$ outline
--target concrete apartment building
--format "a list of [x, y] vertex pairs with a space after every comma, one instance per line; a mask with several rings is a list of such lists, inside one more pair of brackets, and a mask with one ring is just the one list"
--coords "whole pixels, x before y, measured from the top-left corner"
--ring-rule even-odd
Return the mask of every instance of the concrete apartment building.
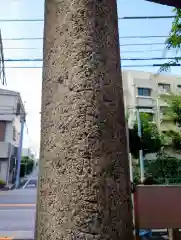
[[170, 92], [177, 93], [181, 92], [181, 76], [170, 76], [163, 74], [156, 75], [152, 73], [147, 72], [135, 71], [122, 71], [123, 84], [124, 96], [125, 110], [129, 117], [129, 125], [131, 126], [136, 119], [136, 108], [139, 108], [139, 112], [145, 112], [153, 115], [154, 120], [159, 124], [164, 118], [163, 116], [164, 108], [167, 104], [162, 100], [160, 100], [159, 96], [164, 93], [166, 94]]
[[17, 169], [17, 160], [18, 150], [20, 142], [21, 126], [21, 121], [23, 121], [25, 116], [25, 110], [19, 93], [18, 92], [2, 89], [0, 89], [0, 179], [4, 181], [8, 184], [14, 183]]

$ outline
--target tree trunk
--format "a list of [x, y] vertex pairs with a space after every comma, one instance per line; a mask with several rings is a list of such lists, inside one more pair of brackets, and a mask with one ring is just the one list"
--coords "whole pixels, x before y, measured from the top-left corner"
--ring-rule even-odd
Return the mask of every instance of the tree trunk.
[[131, 198], [130, 194], [128, 154], [127, 149], [122, 85], [120, 69], [120, 60], [116, 0], [45, 0], [44, 56], [42, 96], [41, 143], [39, 189], [38, 198], [36, 240], [75, 239], [129, 240], [133, 239]]

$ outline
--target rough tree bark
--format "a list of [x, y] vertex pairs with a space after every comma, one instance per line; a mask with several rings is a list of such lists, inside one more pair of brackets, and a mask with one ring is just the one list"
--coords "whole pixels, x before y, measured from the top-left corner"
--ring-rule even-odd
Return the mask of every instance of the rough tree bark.
[[38, 192], [37, 221], [36, 238], [40, 240], [71, 239], [80, 239], [129, 240], [133, 238], [132, 223], [132, 215], [129, 176], [129, 166], [126, 139], [125, 122], [120, 62], [116, 0], [45, 0], [45, 9], [44, 50], [43, 82], [42, 91], [41, 147], [40, 160], [40, 172]]

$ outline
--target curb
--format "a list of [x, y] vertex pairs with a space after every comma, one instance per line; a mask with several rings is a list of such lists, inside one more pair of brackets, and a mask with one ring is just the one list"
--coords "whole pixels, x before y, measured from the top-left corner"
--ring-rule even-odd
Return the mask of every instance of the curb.
[[29, 231], [0, 231], [0, 240], [34, 240], [34, 229], [33, 231], [31, 230]]

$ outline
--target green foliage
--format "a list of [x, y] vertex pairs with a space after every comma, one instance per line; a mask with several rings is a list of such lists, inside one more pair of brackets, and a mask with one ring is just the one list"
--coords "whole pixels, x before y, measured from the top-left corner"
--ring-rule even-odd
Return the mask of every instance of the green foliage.
[[138, 133], [135, 129], [134, 127], [133, 129], [129, 129], [129, 145], [131, 154], [136, 158], [138, 158], [139, 154], [139, 150], [141, 149], [141, 143], [140, 139], [138, 135]]
[[169, 95], [164, 94], [160, 96], [162, 97], [161, 98], [167, 103], [167, 107], [165, 107], [165, 112], [168, 117], [169, 115], [169, 119], [171, 120], [179, 126], [181, 126], [181, 95], [177, 94], [170, 93]]
[[[168, 117], [169, 121], [172, 121], [174, 125], [180, 127], [181, 127], [181, 95], [171, 93], [170, 95], [161, 95], [161, 97], [167, 104], [167, 106], [165, 108], [165, 113]], [[176, 127], [175, 126], [175, 130], [172, 129], [172, 130], [166, 132], [165, 135], [167, 137], [171, 138], [172, 140], [171, 142], [172, 148], [176, 150], [177, 151], [181, 151], [181, 135], [179, 131], [178, 132]]]
[[5, 181], [4, 181], [0, 179], [0, 185], [5, 185]]
[[178, 132], [173, 132], [172, 137], [172, 145], [173, 149], [178, 150], [176, 151], [181, 151], [181, 134]]
[[165, 43], [166, 43], [166, 51], [169, 50], [175, 50], [175, 57], [173, 60], [163, 64], [160, 69], [160, 71], [169, 71], [171, 66], [176, 66], [178, 65], [180, 60], [181, 60], [180, 56], [177, 55], [180, 53], [181, 47], [181, 9], [176, 9], [176, 8], [172, 11], [175, 13], [175, 17], [172, 23], [172, 27], [168, 37]]
[[138, 158], [139, 154], [139, 150], [141, 149], [143, 150], [143, 154], [159, 152], [161, 148], [163, 145], [163, 140], [158, 131], [157, 127], [155, 123], [151, 121], [150, 116], [149, 114], [144, 113], [140, 114], [141, 127], [142, 131], [142, 137], [140, 141], [140, 138], [138, 136], [138, 125], [136, 121], [132, 129], [129, 129], [129, 141], [130, 151], [132, 155], [136, 158]]
[[22, 156], [21, 162], [27, 162], [31, 160], [28, 156]]
[[161, 154], [158, 154], [157, 158], [154, 162], [153, 160], [149, 161], [149, 160], [144, 162], [147, 164], [145, 165], [146, 171], [147, 174], [152, 173], [153, 177], [159, 181], [163, 181], [165, 179], [175, 178], [181, 177], [181, 160], [176, 158], [172, 157], [169, 156], [164, 153], [159, 153]]
[[28, 157], [22, 157], [21, 164], [20, 173], [20, 177], [24, 177], [26, 174], [30, 174], [33, 170], [34, 165], [34, 161]]
[[26, 165], [22, 163], [21, 162], [20, 175], [21, 178], [25, 176], [26, 174]]
[[[171, 62], [164, 63], [160, 69], [160, 73], [162, 71], [169, 71], [171, 66], [178, 65], [181, 59], [180, 55], [181, 51], [181, 9], [174, 8], [173, 12], [175, 13], [175, 17], [172, 23], [172, 27], [169, 36], [166, 41], [166, 51], [169, 50], [175, 50], [175, 56], [174, 60], [170, 61]], [[178, 126], [181, 127], [181, 96], [172, 94], [170, 96], [166, 95], [164, 97], [168, 105], [166, 109], [167, 116]], [[175, 132], [171, 131], [167, 135], [169, 134], [172, 139], [172, 148], [178, 151], [181, 151], [181, 135], [179, 132], [173, 131]]]
[[138, 161], [137, 163], [133, 163], [133, 170], [132, 168], [133, 172], [133, 181], [134, 183], [138, 183], [140, 180], [140, 176], [141, 178], [140, 173], [140, 167]]
[[[151, 174], [156, 181], [161, 184], [172, 184], [181, 183], [181, 159], [176, 159], [178, 158], [171, 157], [166, 154], [162, 152], [158, 154], [156, 160], [148, 160], [144, 161], [145, 167], [145, 177], [149, 176]], [[138, 163], [135, 167], [135, 164], [133, 167], [134, 177], [134, 181], [137, 182], [140, 178], [139, 174], [140, 170]]]
[[31, 173], [33, 170], [34, 165], [34, 161], [32, 160], [30, 160], [27, 165], [27, 174]]

